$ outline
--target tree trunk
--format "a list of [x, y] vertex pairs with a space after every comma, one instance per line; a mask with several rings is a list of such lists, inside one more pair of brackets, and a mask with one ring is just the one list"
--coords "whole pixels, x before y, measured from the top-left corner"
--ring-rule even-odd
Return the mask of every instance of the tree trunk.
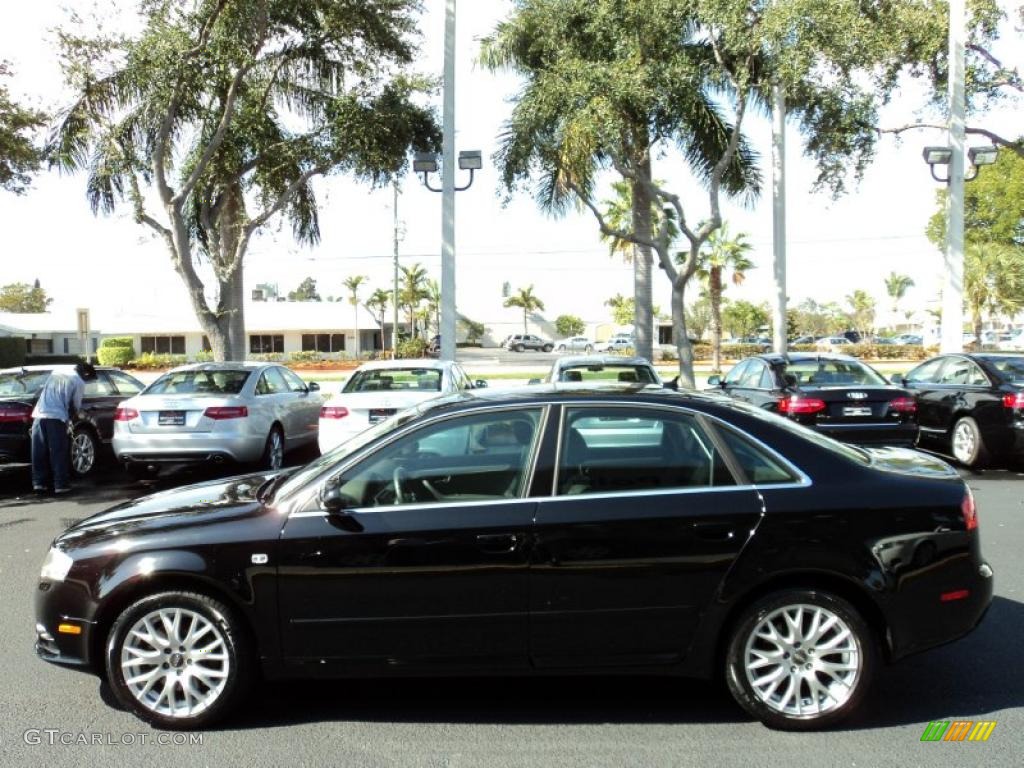
[[354, 356], [358, 361], [360, 354], [360, 341], [358, 315], [358, 304], [354, 304], [354, 332], [355, 336], [354, 341]]
[[[644, 245], [639, 245], [634, 249], [634, 346], [636, 354], [653, 362], [653, 351], [652, 334], [653, 330], [652, 265], [651, 247]], [[631, 183], [632, 191], [632, 218], [633, 232], [638, 239], [645, 242], [652, 242], [652, 218], [651, 211], [652, 201], [646, 185], [637, 179]], [[638, 167], [638, 171], [649, 182], [651, 178], [651, 167], [649, 159], [645, 159]]]
[[679, 388], [695, 389], [693, 349], [689, 341], [685, 317], [685, 290], [688, 277], [682, 271], [673, 282], [671, 299], [673, 328], [675, 339], [675, 344], [678, 356], [679, 376]]
[[721, 372], [721, 351], [722, 335], [721, 312], [722, 283], [721, 279], [722, 269], [718, 266], [711, 266], [709, 273], [709, 287], [711, 314], [712, 356], [712, 372], [717, 373]]
[[525, 336], [528, 332], [527, 328], [528, 324], [527, 310], [524, 306], [523, 311], [523, 332]]

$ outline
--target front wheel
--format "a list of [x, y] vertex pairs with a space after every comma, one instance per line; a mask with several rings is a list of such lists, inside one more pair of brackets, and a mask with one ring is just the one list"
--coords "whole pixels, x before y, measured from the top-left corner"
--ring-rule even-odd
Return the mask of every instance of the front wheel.
[[93, 473], [97, 464], [99, 445], [98, 441], [90, 429], [86, 427], [79, 427], [72, 433], [70, 449], [71, 457], [71, 468], [76, 477], [85, 477]]
[[592, 353], [593, 349], [592, 345], [587, 345], [584, 347], [584, 351], [587, 355], [588, 354]]
[[283, 466], [284, 454], [284, 439], [280, 429], [275, 426], [271, 430], [267, 438], [263, 454], [260, 463], [261, 468], [269, 470], [278, 470]]
[[110, 684], [119, 702], [145, 721], [162, 728], [187, 729], [204, 727], [227, 714], [242, 696], [249, 679], [249, 655], [244, 645], [241, 626], [226, 605], [207, 596], [193, 593], [173, 591], [145, 597], [131, 605], [120, 615], [111, 629], [107, 649], [107, 673]]
[[988, 460], [989, 456], [977, 423], [972, 417], [962, 417], [954, 425], [951, 437], [951, 452], [956, 460], [967, 467], [978, 468], [985, 465]]
[[544, 353], [550, 353], [553, 349], [552, 345], [548, 344], [547, 344], [542, 347]]
[[729, 642], [725, 669], [727, 684], [736, 701], [750, 714], [769, 727], [786, 730], [808, 730], [827, 727], [849, 716], [865, 698], [875, 668], [877, 653], [875, 637], [863, 618], [851, 604], [830, 593], [808, 589], [792, 589], [766, 596], [749, 607], [739, 618]]
[[559, 345], [558, 350], [561, 354], [562, 353], [566, 352], [566, 346], [564, 345]]
[[514, 348], [516, 352], [521, 353], [525, 351], [525, 346], [522, 344], [516, 344]]

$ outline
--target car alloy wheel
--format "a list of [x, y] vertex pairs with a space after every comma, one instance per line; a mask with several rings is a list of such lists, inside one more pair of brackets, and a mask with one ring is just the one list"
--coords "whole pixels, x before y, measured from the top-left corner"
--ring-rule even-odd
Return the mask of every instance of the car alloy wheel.
[[246, 680], [244, 665], [247, 657], [239, 642], [239, 631], [227, 607], [208, 596], [185, 592], [167, 592], [144, 598], [129, 607], [117, 620], [111, 630], [107, 651], [108, 678], [120, 702], [147, 721], [164, 727], [185, 728], [204, 726], [226, 713], [239, 697]]
[[956, 422], [953, 429], [951, 440], [951, 446], [952, 454], [956, 460], [968, 467], [976, 467], [982, 465], [987, 458], [987, 453], [976, 421], [970, 417], [963, 417]]
[[761, 600], [745, 612], [730, 643], [727, 664], [727, 682], [735, 698], [747, 711], [770, 727], [795, 730], [823, 727], [847, 716], [863, 699], [874, 667], [875, 647], [872, 633], [855, 609], [847, 602], [833, 595], [810, 590], [790, 590]]
[[95, 467], [97, 455], [97, 443], [91, 432], [84, 427], [75, 431], [72, 436], [70, 449], [71, 453], [71, 467], [76, 476], [87, 476]]
[[262, 465], [265, 469], [274, 470], [278, 470], [283, 466], [284, 454], [284, 442], [283, 437], [279, 428], [275, 427], [271, 431], [267, 439], [263, 456]]

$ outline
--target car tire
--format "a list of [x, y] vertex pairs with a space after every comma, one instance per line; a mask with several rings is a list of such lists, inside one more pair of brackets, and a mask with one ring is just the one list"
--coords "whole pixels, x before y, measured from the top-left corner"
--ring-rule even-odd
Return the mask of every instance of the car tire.
[[553, 348], [551, 344], [547, 344], [542, 347], [543, 352], [547, 353], [551, 352]]
[[584, 352], [587, 354], [591, 354], [593, 352], [593, 348], [592, 345], [586, 345], [584, 348]]
[[180, 591], [169, 591], [151, 595], [138, 600], [121, 613], [111, 628], [107, 641], [106, 664], [108, 681], [119, 703], [145, 721], [159, 728], [185, 730], [206, 727], [228, 714], [243, 697], [251, 681], [251, 658], [242, 624], [225, 604], [202, 594]]
[[69, 446], [71, 471], [76, 477], [83, 478], [93, 474], [99, 460], [99, 454], [100, 444], [94, 432], [88, 427], [83, 425], [75, 428], [72, 433]]
[[768, 727], [783, 730], [810, 730], [828, 727], [850, 716], [864, 700], [879, 657], [875, 635], [858, 611], [847, 601], [833, 594], [813, 589], [789, 589], [764, 596], [744, 610], [734, 626], [726, 653], [725, 674], [728, 688], [741, 707]]
[[525, 351], [525, 348], [523, 344], [516, 344], [514, 348], [515, 352], [521, 353]]
[[950, 448], [952, 456], [960, 463], [967, 467], [974, 468], [980, 468], [986, 465], [989, 459], [989, 454], [976, 421], [971, 417], [965, 416], [956, 421], [950, 434]]
[[566, 346], [564, 345], [559, 345], [557, 349], [559, 353], [565, 353], [566, 351]]
[[275, 471], [282, 468], [284, 463], [285, 444], [283, 434], [279, 426], [273, 426], [266, 440], [264, 450], [260, 460], [260, 468]]

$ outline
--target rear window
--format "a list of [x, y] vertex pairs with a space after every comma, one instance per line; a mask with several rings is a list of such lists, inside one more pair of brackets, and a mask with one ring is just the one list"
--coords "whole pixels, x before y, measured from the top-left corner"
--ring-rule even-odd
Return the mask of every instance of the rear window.
[[608, 365], [598, 365], [578, 366], [563, 368], [559, 376], [559, 382], [616, 382], [650, 384], [659, 383], [656, 376], [650, 367], [641, 365], [631, 365], [612, 364]]
[[810, 359], [788, 363], [785, 367], [784, 372], [786, 377], [793, 377], [792, 384], [801, 385], [841, 386], [846, 385], [862, 386], [867, 385], [884, 385], [888, 383], [882, 376], [866, 365], [857, 361], [843, 361], [819, 359]]
[[347, 393], [355, 393], [373, 391], [406, 391], [413, 390], [441, 392], [442, 370], [430, 368], [388, 368], [358, 371], [354, 374], [345, 385], [342, 392]]
[[1015, 384], [1024, 384], [1024, 357], [986, 357], [985, 360], [1002, 374], [1005, 380]]
[[39, 393], [50, 375], [51, 370], [41, 371], [11, 372], [0, 374], [0, 396], [11, 396], [34, 395]]
[[250, 375], [249, 371], [231, 369], [227, 370], [204, 370], [175, 371], [164, 375], [144, 390], [143, 394], [199, 394], [230, 395], [240, 393]]

